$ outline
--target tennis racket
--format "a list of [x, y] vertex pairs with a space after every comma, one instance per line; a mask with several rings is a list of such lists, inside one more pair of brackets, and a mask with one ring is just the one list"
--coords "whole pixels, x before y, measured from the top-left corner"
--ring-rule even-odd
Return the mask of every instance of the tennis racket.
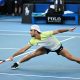
[[8, 59], [4, 60], [0, 60], [0, 64], [1, 64], [10, 60]]

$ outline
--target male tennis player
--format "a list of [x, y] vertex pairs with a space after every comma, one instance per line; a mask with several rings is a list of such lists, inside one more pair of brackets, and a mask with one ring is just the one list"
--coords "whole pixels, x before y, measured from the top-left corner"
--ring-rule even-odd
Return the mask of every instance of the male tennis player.
[[11, 67], [13, 69], [19, 68], [17, 67], [21, 64], [19, 63], [22, 63], [26, 61], [30, 60], [30, 59], [35, 57], [38, 56], [45, 54], [48, 54], [50, 52], [55, 52], [59, 55], [61, 55], [72, 61], [74, 61], [78, 63], [80, 63], [80, 58], [77, 58], [75, 57], [71, 54], [64, 48], [63, 48], [62, 44], [55, 36], [55, 34], [61, 33], [69, 31], [71, 32], [75, 30], [75, 26], [74, 28], [65, 29], [61, 29], [53, 31], [51, 31], [41, 32], [39, 26], [37, 25], [32, 25], [30, 31], [30, 33], [32, 37], [31, 39], [26, 46], [15, 53], [10, 57], [9, 56], [8, 60], [12, 61], [14, 57], [19, 55], [23, 53], [27, 50], [32, 46], [35, 45], [39, 46], [39, 48], [31, 53], [32, 54], [28, 54], [24, 57], [18, 62], [14, 63]]

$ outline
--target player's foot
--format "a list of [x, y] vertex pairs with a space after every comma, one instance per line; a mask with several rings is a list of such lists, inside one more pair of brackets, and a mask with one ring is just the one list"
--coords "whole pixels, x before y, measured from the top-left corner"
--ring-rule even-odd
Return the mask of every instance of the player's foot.
[[80, 64], [80, 61], [77, 61], [78, 64]]
[[13, 70], [17, 69], [19, 65], [16, 63], [14, 63], [11, 67], [12, 71]]

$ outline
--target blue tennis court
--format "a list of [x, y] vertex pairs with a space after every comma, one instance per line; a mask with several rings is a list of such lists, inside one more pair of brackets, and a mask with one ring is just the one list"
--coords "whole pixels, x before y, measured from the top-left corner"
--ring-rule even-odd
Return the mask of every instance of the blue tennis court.
[[[15, 70], [11, 70], [11, 66], [12, 64], [20, 59], [27, 54], [30, 53], [36, 49], [38, 49], [35, 46], [31, 48], [23, 54], [14, 58], [14, 61], [10, 62], [6, 62], [6, 63], [0, 65], [0, 80], [45, 80], [43, 79], [48, 80], [80, 80], [80, 64], [78, 64], [67, 59], [53, 52], [50, 52], [47, 56], [47, 54], [40, 56], [37, 57], [30, 60], [26, 62], [21, 64], [19, 68], [20, 69]], [[30, 28], [31, 24], [22, 24], [21, 21], [21, 17], [3, 17], [1, 18], [0, 19], [0, 59], [5, 59], [12, 55], [13, 54], [21, 48], [25, 46], [31, 37], [29, 33]], [[56, 35], [57, 38], [62, 42], [64, 47], [72, 54], [77, 57], [80, 57], [80, 27], [79, 24], [74, 32], [67, 32]], [[75, 26], [76, 25], [57, 25], [39, 24], [41, 31], [53, 30], [65, 28], [71, 28]]]

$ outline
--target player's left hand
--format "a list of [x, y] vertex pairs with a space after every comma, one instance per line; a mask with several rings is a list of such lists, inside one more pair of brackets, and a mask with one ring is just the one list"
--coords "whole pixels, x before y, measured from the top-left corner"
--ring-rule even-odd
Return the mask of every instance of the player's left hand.
[[74, 28], [70, 28], [69, 31], [73, 32], [76, 28], [75, 26]]

